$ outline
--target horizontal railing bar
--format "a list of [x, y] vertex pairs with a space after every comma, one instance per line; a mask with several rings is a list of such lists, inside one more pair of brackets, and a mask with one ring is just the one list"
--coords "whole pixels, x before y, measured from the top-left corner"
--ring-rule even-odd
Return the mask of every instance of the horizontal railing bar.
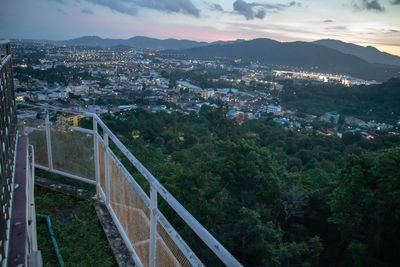
[[35, 168], [37, 168], [47, 171], [49, 171], [49, 168], [39, 164], [35, 163]]
[[87, 183], [96, 185], [96, 181], [95, 180], [91, 180], [86, 178], [75, 175], [58, 170], [55, 169], [51, 170], [47, 167], [37, 164], [35, 164], [35, 168], [36, 167], [40, 169], [44, 170], [57, 174], [64, 176], [81, 181]]
[[18, 105], [26, 106], [34, 108], [38, 108], [40, 109], [57, 111], [67, 113], [79, 115], [84, 115], [88, 117], [92, 117], [93, 115], [93, 113], [91, 113], [84, 111], [75, 110], [67, 109], [59, 107], [55, 107], [47, 105], [39, 105], [24, 103], [18, 103]]
[[97, 120], [98, 123], [108, 135], [110, 139], [114, 142], [121, 151], [128, 159], [148, 181], [152, 185], [156, 188], [157, 191], [177, 213], [188, 225], [206, 244], [227, 266], [242, 266], [210, 233], [176, 200], [159, 182], [136, 158], [119, 140], [112, 132], [102, 121], [96, 114], [93, 114], [93, 118]]
[[[93, 135], [94, 131], [93, 130], [79, 127], [66, 125], [51, 125], [51, 127], [55, 127], [62, 128], [66, 130], [71, 130], [80, 132]], [[29, 127], [32, 128], [36, 128], [34, 127]]]
[[93, 134], [94, 131], [92, 130], [79, 127], [71, 126], [67, 126], [67, 128], [77, 131], [89, 134]]

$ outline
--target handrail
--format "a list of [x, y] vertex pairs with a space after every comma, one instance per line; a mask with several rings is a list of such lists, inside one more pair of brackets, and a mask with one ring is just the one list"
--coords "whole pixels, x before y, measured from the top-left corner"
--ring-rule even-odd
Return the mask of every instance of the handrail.
[[[77, 114], [82, 114], [88, 117], [92, 117], [95, 122], [103, 129], [104, 136], [113, 141], [114, 143], [122, 153], [145, 178], [149, 183], [151, 188], [155, 190], [187, 224], [196, 234], [214, 253], [226, 266], [242, 266], [219, 241], [214, 238], [189, 212], [175, 198], [144, 166], [124, 145], [96, 114], [83, 111], [82, 112], [56, 108], [57, 107], [34, 105], [28, 104], [27, 106], [37, 107], [38, 108]], [[157, 207], [153, 208], [149, 207], [151, 214], [160, 219], [165, 219], [159, 211]], [[96, 129], [94, 129], [93, 133], [97, 140], [104, 145], [102, 138]], [[106, 148], [107, 152], [111, 151], [110, 148]]]
[[96, 114], [86, 112], [86, 114], [91, 115], [108, 135], [108, 136], [128, 159], [146, 179], [157, 191], [177, 213], [189, 226], [224, 263], [228, 266], [242, 266], [209, 232], [174, 198], [168, 191], [143, 165], [119, 140], [112, 132]]

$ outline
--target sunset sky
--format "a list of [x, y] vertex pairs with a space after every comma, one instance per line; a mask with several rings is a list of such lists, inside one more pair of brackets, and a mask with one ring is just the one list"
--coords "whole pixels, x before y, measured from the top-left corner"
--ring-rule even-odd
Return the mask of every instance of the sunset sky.
[[341, 40], [365, 46], [370, 45], [389, 53], [400, 55], [400, 0], [297, 0], [293, 1], [253, 0], [135, 0], [0, 0], [0, 38], [19, 38], [64, 40], [89, 35], [95, 35], [105, 38], [128, 38], [139, 35], [160, 38], [172, 38], [205, 41], [263, 38], [268, 38], [280, 41], [310, 41], [328, 38]]

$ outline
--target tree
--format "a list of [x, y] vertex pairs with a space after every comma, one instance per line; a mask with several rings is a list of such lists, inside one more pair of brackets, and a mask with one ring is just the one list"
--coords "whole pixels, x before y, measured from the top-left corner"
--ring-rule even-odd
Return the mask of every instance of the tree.
[[354, 259], [358, 259], [363, 252], [368, 258], [368, 262], [376, 266], [385, 262], [390, 265], [396, 265], [400, 248], [398, 241], [400, 237], [400, 203], [399, 199], [400, 193], [400, 147], [397, 147], [379, 152], [371, 152], [363, 154], [359, 156], [349, 156], [346, 160], [346, 164], [339, 176], [338, 186], [334, 191], [332, 195], [331, 207], [333, 214], [331, 218], [332, 222], [338, 224], [342, 233], [342, 239]]

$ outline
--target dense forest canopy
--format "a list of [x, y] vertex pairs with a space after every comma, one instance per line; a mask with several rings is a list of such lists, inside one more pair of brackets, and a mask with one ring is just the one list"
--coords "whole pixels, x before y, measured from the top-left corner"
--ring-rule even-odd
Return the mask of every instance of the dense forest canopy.
[[[325, 137], [304, 131], [296, 132], [284, 129], [271, 119], [251, 120], [239, 125], [226, 117], [226, 106], [213, 109], [203, 106], [199, 114], [184, 115], [179, 113], [151, 113], [141, 110], [134, 110], [115, 115], [106, 114], [102, 118], [127, 146], [176, 198], [245, 266], [364, 266], [370, 264], [374, 266], [395, 266], [398, 258], [396, 254], [400, 249], [396, 240], [400, 238], [400, 208], [398, 198], [400, 194], [400, 136], [379, 136], [372, 140], [354, 138], [348, 141], [335, 137]], [[215, 266], [216, 262], [193, 234], [163, 203], [159, 207], [182, 235], [185, 240], [207, 266]], [[140, 175], [133, 176], [140, 180]]]
[[400, 113], [400, 79], [392, 79], [384, 83], [366, 86], [354, 86], [348, 87], [340, 84], [318, 85], [294, 85], [286, 82], [285, 88], [282, 93], [282, 103], [285, 107], [298, 109], [299, 111], [317, 115], [321, 115], [327, 111], [331, 110], [335, 110], [342, 114], [350, 116], [354, 116], [367, 121], [373, 119], [380, 122], [396, 123], [399, 119]]
[[57, 83], [65, 86], [70, 83], [75, 84], [81, 84], [82, 80], [99, 80], [101, 85], [107, 82], [104, 76], [98, 77], [95, 78], [86, 71], [84, 69], [67, 67], [60, 65], [58, 65], [51, 68], [44, 70], [38, 69], [34, 69], [30, 66], [25, 68], [21, 67], [15, 67], [14, 69], [15, 77], [21, 82], [27, 83], [31, 82], [31, 79], [34, 78], [48, 82], [49, 84], [53, 84]]

